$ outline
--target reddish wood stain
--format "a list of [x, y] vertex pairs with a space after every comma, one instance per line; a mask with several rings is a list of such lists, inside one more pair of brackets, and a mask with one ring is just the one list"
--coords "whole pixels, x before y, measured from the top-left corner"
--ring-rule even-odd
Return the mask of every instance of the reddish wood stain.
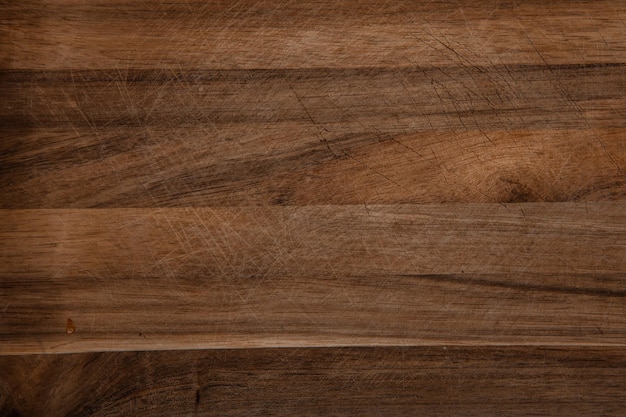
[[68, 318], [66, 322], [66, 333], [69, 335], [75, 333], [76, 327], [74, 323], [71, 318]]

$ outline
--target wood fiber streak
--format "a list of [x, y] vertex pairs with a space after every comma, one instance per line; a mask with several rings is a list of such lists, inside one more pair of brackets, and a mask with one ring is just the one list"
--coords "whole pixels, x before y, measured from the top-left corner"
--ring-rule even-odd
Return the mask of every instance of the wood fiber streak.
[[543, 416], [548, 415], [609, 416], [620, 415], [626, 406], [626, 356], [624, 350], [611, 348], [537, 348], [431, 347], [409, 348], [386, 347], [382, 348], [270, 349], [208, 351], [90, 353], [64, 355], [0, 356], [0, 416], [116, 416], [120, 415], [167, 416], [348, 415], [396, 416], [417, 415], [448, 416]]
[[[626, 344], [626, 280], [626, 214], [621, 203], [502, 204], [280, 207], [155, 209], [6, 210], [0, 232], [0, 291], [6, 305], [0, 327], [5, 353], [72, 352], [84, 350], [159, 349], [194, 347], [233, 347], [467, 343], [476, 344]], [[71, 319], [75, 330], [68, 334], [66, 320]]]

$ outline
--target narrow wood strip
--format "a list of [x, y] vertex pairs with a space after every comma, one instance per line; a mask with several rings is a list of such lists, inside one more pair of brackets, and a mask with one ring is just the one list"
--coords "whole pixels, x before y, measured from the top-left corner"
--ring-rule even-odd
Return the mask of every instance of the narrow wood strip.
[[359, 2], [330, 0], [311, 0], [288, 3], [276, 0], [162, 2], [158, 1], [99, 1], [57, 0], [5, 2], [0, 2], [0, 67], [25, 69], [157, 68], [290, 68], [334, 66], [338, 68], [422, 63], [439, 66], [453, 63], [476, 64], [559, 63], [626, 62], [626, 41], [623, 35], [626, 16], [626, 2], [619, 0], [581, 2], [572, 0], [553, 2], [518, 0], [435, 2], [403, 0], [392, 3], [372, 0]]
[[114, 127], [164, 128], [199, 124], [220, 131], [239, 124], [280, 123], [306, 123], [321, 135], [349, 127], [351, 131], [383, 129], [381, 133], [431, 130], [500, 130], [560, 128], [623, 127], [626, 107], [625, 62], [608, 64], [570, 65], [419, 66], [410, 68], [399, 66], [379, 68], [343, 69], [326, 68], [291, 70], [210, 71], [122, 70], [38, 72], [22, 71], [1, 71], [0, 76], [3, 86], [0, 116], [5, 126], [26, 128], [47, 127], [91, 127], [94, 131]]
[[202, 209], [3, 210], [0, 225], [0, 337], [2, 353], [72, 352], [90, 350], [147, 349], [176, 349], [214, 347], [465, 344], [626, 344], [626, 211], [623, 204], [541, 204], [479, 205], [265, 207]]
[[626, 129], [605, 129], [510, 131], [440, 131], [380, 133], [361, 129], [350, 134], [348, 128], [325, 134], [327, 140], [306, 124], [275, 124], [236, 125], [223, 131], [207, 131], [204, 126], [169, 128], [108, 128], [94, 131], [89, 128], [35, 129], [25, 133], [16, 129], [0, 146], [0, 208], [175, 207], [223, 206], [423, 203], [566, 202], [625, 201], [626, 195]]
[[453, 415], [476, 416], [527, 416], [532, 415], [619, 416], [626, 406], [626, 351], [622, 348], [557, 348], [422, 347], [412, 348], [255, 349], [245, 350], [162, 352], [131, 352], [0, 357], [0, 416], [116, 416], [121, 414], [145, 417], [203, 415], [229, 416], [278, 415], [341, 415], [430, 416]]

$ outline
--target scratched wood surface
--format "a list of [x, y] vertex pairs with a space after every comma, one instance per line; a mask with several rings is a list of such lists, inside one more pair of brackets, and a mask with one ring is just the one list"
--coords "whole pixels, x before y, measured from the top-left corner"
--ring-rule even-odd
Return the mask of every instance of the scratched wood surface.
[[[1, 227], [0, 276], [7, 305], [1, 323], [0, 341], [8, 353], [195, 347], [318, 346], [402, 344], [416, 345], [450, 343], [489, 345], [510, 344], [565, 344], [626, 345], [624, 258], [626, 254], [626, 212], [622, 203], [530, 203], [513, 205], [483, 204], [205, 208], [7, 210]], [[73, 330], [66, 334], [69, 319]]]
[[626, 403], [626, 1], [561, 0], [361, 1], [324, 0], [156, 1], [0, 0], [0, 416], [115, 415], [622, 415]]

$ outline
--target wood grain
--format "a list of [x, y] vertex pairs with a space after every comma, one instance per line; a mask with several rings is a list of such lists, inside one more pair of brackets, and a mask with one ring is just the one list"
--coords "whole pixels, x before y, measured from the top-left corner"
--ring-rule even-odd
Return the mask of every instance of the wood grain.
[[95, 353], [62, 355], [0, 356], [0, 416], [116, 416], [121, 415], [168, 416], [347, 415], [403, 416], [407, 415], [522, 416], [556, 415], [601, 416], [620, 416], [626, 406], [626, 355], [623, 349], [605, 348], [540, 348], [430, 347], [408, 348], [387, 347], [381, 348], [272, 349], [205, 351]]
[[357, 3], [345, 0], [307, 0], [299, 2], [240, 0], [234, 3], [228, 0], [167, 2], [122, 0], [85, 2], [78, 0], [28, 0], [19, 2], [3, 1], [1, 68], [49, 70], [54, 69], [142, 68], [151, 69], [235, 69], [332, 67], [339, 68], [425, 65], [444, 66], [452, 63], [483, 64], [555, 64], [624, 62], [626, 58], [624, 34], [626, 3], [620, 0], [566, 0], [550, 2], [534, 0], [461, 0], [456, 2], [403, 0], [392, 2], [368, 0]]
[[0, 0], [0, 416], [173, 415], [623, 415], [626, 398], [626, 0], [480, 0], [434, 1], [261, 0], [161, 1]]
[[5, 86], [0, 112], [2, 143], [0, 147], [0, 208], [133, 207], [332, 204], [623, 200], [626, 195], [626, 64], [617, 65], [446, 67], [338, 70], [332, 69], [168, 72], [158, 71], [2, 72]]
[[625, 2], [538, 2], [531, 1], [387, 2], [304, 1], [293, 4], [273, 1], [207, 2], [60, 2], [24, 2], [6, 4], [0, 61], [0, 139], [0, 208], [133, 207], [341, 204], [622, 200], [626, 191], [626, 81]]
[[[5, 352], [15, 353], [193, 347], [326, 346], [382, 344], [596, 344], [626, 345], [626, 281], [626, 214], [621, 203], [555, 204], [534, 203], [510, 205], [439, 205], [343, 206], [197, 209], [5, 210], [5, 223], [0, 228], [0, 271], [2, 298], [6, 300], [0, 335]], [[71, 319], [76, 331], [66, 332], [67, 320]]]

